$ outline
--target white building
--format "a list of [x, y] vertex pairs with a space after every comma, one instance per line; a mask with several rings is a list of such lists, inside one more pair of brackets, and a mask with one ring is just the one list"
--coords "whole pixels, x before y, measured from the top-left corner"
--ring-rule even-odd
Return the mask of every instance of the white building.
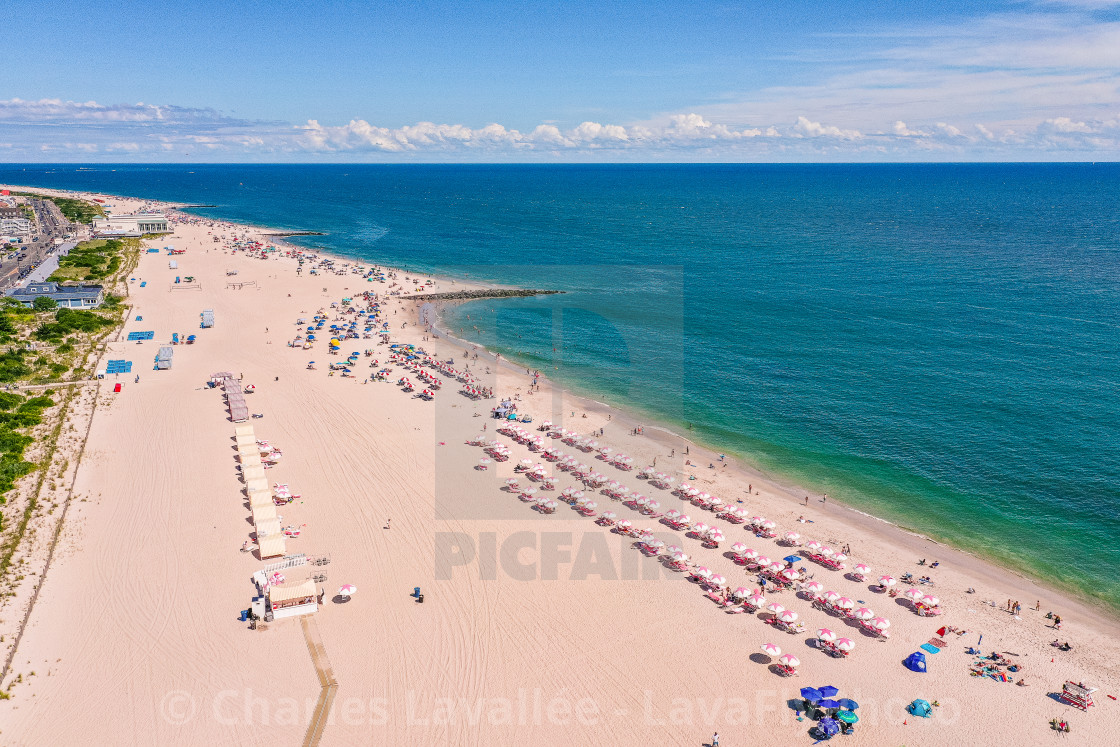
[[0, 235], [25, 235], [30, 232], [31, 226], [29, 219], [21, 217], [17, 218], [0, 218]]
[[140, 213], [134, 214], [109, 215], [103, 218], [94, 218], [93, 223], [94, 234], [114, 236], [140, 236], [145, 234], [166, 233], [172, 233], [167, 217], [161, 213]]

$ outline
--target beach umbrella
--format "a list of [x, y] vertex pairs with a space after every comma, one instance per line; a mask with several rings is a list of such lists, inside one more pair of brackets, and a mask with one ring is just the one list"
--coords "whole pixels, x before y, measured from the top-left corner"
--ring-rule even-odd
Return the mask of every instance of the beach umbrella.
[[803, 559], [800, 557], [795, 555], [791, 555], [784, 558], [783, 559], [785, 562], [792, 563], [800, 562]]
[[766, 602], [765, 596], [756, 593], [749, 596], [747, 600], [755, 607], [761, 608]]
[[916, 588], [911, 588], [903, 593], [903, 596], [912, 600], [917, 600], [923, 596], [924, 596], [924, 592]]
[[694, 575], [706, 579], [710, 579], [712, 575], [712, 571], [706, 567], [699, 567], [694, 571]]
[[836, 648], [842, 651], [849, 652], [855, 648], [855, 642], [847, 638], [838, 638], [835, 643]]
[[890, 622], [887, 618], [879, 617], [875, 617], [870, 621], [870, 625], [875, 628], [879, 630], [884, 630], [890, 627]]
[[766, 556], [756, 556], [755, 561], [758, 565], [762, 567], [766, 567], [772, 564], [772, 560]]
[[650, 539], [645, 541], [645, 544], [651, 549], [655, 551], [659, 551], [665, 546], [665, 542], [659, 539], [655, 538]]
[[815, 541], [811, 541], [806, 544], [806, 547], [808, 550], [815, 551], [819, 550], [821, 547], [821, 543]]
[[769, 643], [765, 643], [761, 645], [761, 650], [765, 653], [771, 656], [776, 657], [781, 655], [781, 649], [776, 645]]
[[930, 595], [926, 595], [920, 598], [921, 603], [929, 607], [935, 607], [939, 605], [939, 600], [936, 596]]
[[874, 617], [874, 613], [870, 608], [862, 607], [852, 612], [851, 616], [856, 619], [864, 621], [869, 620]]
[[818, 704], [819, 707], [825, 709], [839, 709], [840, 705], [837, 701], [832, 699], [827, 695], [826, 698], [820, 701]]
[[646, 508], [652, 511], [656, 511], [660, 506], [660, 502], [650, 499], [646, 504]]
[[822, 641], [831, 643], [836, 640], [837, 634], [830, 629], [822, 628], [817, 631], [817, 638]]
[[792, 542], [796, 541], [800, 538], [800, 534], [796, 532], [790, 531], [792, 532], [788, 532], [784, 535], [786, 539]]
[[747, 548], [744, 544], [740, 543], [736, 543], [731, 546], [731, 551], [737, 554], [742, 554]]
[[725, 541], [725, 537], [722, 532], [722, 531], [717, 528], [712, 528], [708, 533], [708, 539], [713, 542], [717, 543]]
[[597, 507], [597, 503], [593, 501], [588, 501], [583, 504], [583, 508], [586, 510], [591, 511], [595, 510]]
[[685, 524], [691, 524], [691, 518], [688, 514], [683, 514], [678, 518], [678, 523]]
[[825, 600], [831, 603], [833, 603], [842, 596], [838, 592], [830, 590], [831, 591], [827, 591], [822, 595]]
[[689, 561], [689, 556], [682, 552], [678, 552], [671, 555], [674, 562], [679, 563], [683, 563]]
[[709, 580], [712, 585], [723, 587], [726, 583], [726, 579], [723, 575], [715, 574]]
[[759, 526], [765, 529], [773, 529], [776, 527], [776, 523], [771, 520], [765, 520], [760, 522]]
[[357, 587], [351, 584], [347, 584], [340, 587], [339, 591], [339, 595], [347, 597], [351, 596], [356, 593]]
[[732, 592], [732, 596], [738, 599], [747, 599], [750, 595], [750, 591], [744, 587], [738, 587]]
[[865, 575], [871, 571], [871, 567], [863, 563], [858, 563], [853, 568], [854, 572], [861, 575]]
[[609, 520], [613, 520], [616, 518], [616, 514], [611, 511], [606, 511], [601, 514], [602, 518]]
[[834, 554], [834, 551], [830, 548], [826, 547], [822, 547], [817, 551], [819, 555], [824, 557], [828, 557]]
[[798, 658], [791, 654], [784, 654], [778, 659], [781, 663], [789, 667], [794, 668], [800, 666], [800, 662]]
[[819, 593], [823, 588], [823, 583], [816, 581], [809, 581], [802, 586], [803, 590], [815, 594]]
[[846, 698], [839, 700], [841, 707], [853, 711], [859, 709], [859, 703], [851, 699]]
[[839, 720], [847, 724], [854, 724], [859, 721], [859, 717], [853, 712], [848, 710], [838, 712], [836, 718]]
[[833, 560], [837, 562], [841, 562], [847, 559], [847, 555], [843, 553], [837, 553], [832, 556]]
[[682, 548], [675, 546], [669, 546], [666, 551], [671, 555], [675, 555], [683, 552]]
[[781, 621], [787, 623], [791, 623], [797, 620], [799, 616], [796, 612], [787, 609], [777, 615], [777, 618]]
[[833, 601], [834, 606], [838, 607], [842, 609], [852, 609], [854, 606], [854, 602], [852, 599], [845, 597], [841, 597], [834, 602]]
[[879, 583], [884, 586], [888, 587], [893, 586], [897, 583], [897, 579], [889, 575], [885, 575], [879, 578]]
[[815, 688], [809, 687], [804, 687], [799, 690], [802, 697], [812, 703], [816, 703], [823, 698], [822, 694]]
[[759, 552], [756, 550], [748, 548], [741, 553], [744, 558], [750, 560], [756, 560], [759, 556]]
[[777, 562], [773, 562], [766, 567], [766, 570], [773, 574], [777, 574], [784, 570], [784, 564]]
[[[826, 686], [817, 688], [821, 693], [824, 698], [831, 698], [835, 697], [839, 693], [839, 689], [834, 686]], [[824, 706], [827, 707], [839, 707], [838, 705], [836, 706]]]
[[791, 582], [799, 578], [798, 572], [792, 569], [786, 569], [781, 571], [779, 575]]
[[785, 607], [780, 604], [776, 603], [772, 603], [766, 608], [775, 615], [777, 615], [785, 611]]
[[485, 467], [491, 464], [491, 459], [484, 457], [479, 460], [479, 464], [480, 466]]
[[697, 522], [692, 528], [695, 533], [699, 535], [707, 532], [710, 528], [708, 524], [701, 522]]

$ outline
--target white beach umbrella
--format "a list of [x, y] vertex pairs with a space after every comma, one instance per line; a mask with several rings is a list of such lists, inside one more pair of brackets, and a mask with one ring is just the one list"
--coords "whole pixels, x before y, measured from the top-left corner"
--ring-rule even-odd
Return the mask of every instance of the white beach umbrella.
[[795, 542], [800, 538], [800, 534], [796, 532], [791, 531], [784, 534], [785, 538], [791, 542]]
[[774, 562], [767, 556], [758, 556], [753, 560], [760, 566], [766, 568]]
[[713, 574], [709, 580], [711, 584], [723, 587], [726, 583], [726, 579], [723, 575], [717, 574]]
[[706, 579], [710, 579], [712, 575], [712, 571], [706, 567], [700, 567], [695, 570], [694, 575]]
[[666, 548], [666, 552], [671, 555], [675, 555], [683, 552], [682, 548], [678, 546], [669, 546]]
[[783, 622], [787, 623], [791, 623], [797, 620], [799, 616], [796, 612], [787, 609], [777, 615], [778, 619]]
[[706, 532], [710, 529], [709, 525], [702, 522], [698, 522], [697, 524], [693, 525], [692, 529], [696, 534], [701, 535]]
[[831, 603], [835, 602], [837, 599], [841, 598], [841, 594], [832, 590], [830, 590], [823, 593], [822, 597], [827, 601]]
[[775, 615], [777, 615], [784, 611], [785, 611], [785, 607], [780, 604], [776, 603], [772, 603], [766, 608]]
[[815, 551], [819, 550], [822, 546], [819, 542], [815, 541], [811, 541], [805, 544], [806, 549], [811, 551]]
[[771, 656], [776, 657], [781, 655], [781, 649], [776, 645], [768, 643], [763, 643], [760, 649], [765, 653]]
[[884, 586], [889, 587], [893, 586], [897, 584], [897, 580], [892, 576], [888, 575], [884, 575], [879, 578], [879, 583]]
[[347, 597], [354, 595], [357, 591], [357, 587], [351, 584], [347, 584], [340, 587], [338, 594], [342, 596]]
[[862, 575], [866, 575], [871, 571], [871, 567], [868, 565], [863, 563], [859, 563], [854, 566], [853, 571], [858, 574]]
[[731, 551], [737, 554], [741, 554], [748, 549], [747, 546], [740, 542], [736, 542], [730, 547]]
[[757, 607], [761, 607], [766, 604], [766, 599], [763, 595], [755, 593], [749, 596], [747, 600], [753, 606]]
[[935, 607], [939, 605], [939, 600], [936, 596], [930, 595], [924, 595], [920, 600], [923, 604], [929, 607]]
[[668, 510], [665, 515], [667, 519], [674, 520], [678, 519], [681, 515], [679, 511], [673, 510]]
[[802, 588], [806, 591], [815, 594], [819, 593], [823, 588], [823, 583], [816, 581], [810, 581], [805, 583]]
[[784, 654], [778, 660], [783, 664], [791, 668], [797, 668], [800, 664], [800, 660], [795, 656], [791, 654]]
[[835, 643], [836, 648], [847, 653], [855, 649], [855, 642], [847, 638], [838, 638]]
[[826, 547], [822, 547], [817, 551], [819, 555], [824, 557], [828, 557], [834, 554], [834, 551], [830, 548]]
[[750, 560], [756, 560], [759, 556], [759, 551], [749, 548], [741, 552], [743, 558]]
[[817, 631], [817, 638], [822, 641], [831, 643], [836, 640], [837, 634], [830, 629], [822, 628]]
[[744, 587], [738, 587], [732, 592], [732, 596], [737, 599], [747, 599], [750, 595], [750, 591]]
[[833, 604], [837, 607], [841, 609], [852, 609], [854, 606], [854, 602], [852, 599], [845, 597], [839, 597]]
[[851, 613], [851, 617], [862, 621], [866, 621], [871, 619], [875, 616], [873, 611], [870, 608], [862, 607]]
[[916, 588], [911, 588], [904, 592], [903, 595], [905, 597], [912, 600], [917, 600], [924, 596], [924, 592]]
[[773, 562], [767, 566], [766, 569], [769, 573], [777, 574], [784, 570], [785, 568], [784, 564], [780, 562]]
[[869, 624], [873, 627], [880, 630], [884, 630], [890, 627], [890, 622], [887, 618], [881, 617], [876, 617], [871, 620]]
[[606, 511], [601, 514], [601, 518], [608, 520], [613, 520], [616, 518], [616, 514], [611, 511]]

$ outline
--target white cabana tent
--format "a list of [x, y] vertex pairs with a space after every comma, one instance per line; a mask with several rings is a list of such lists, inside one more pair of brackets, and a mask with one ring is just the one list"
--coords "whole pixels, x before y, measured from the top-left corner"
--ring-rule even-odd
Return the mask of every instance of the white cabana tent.
[[292, 617], [316, 612], [318, 608], [317, 601], [317, 591], [314, 582], [310, 579], [298, 584], [269, 587], [269, 604], [274, 618]]
[[258, 546], [261, 559], [283, 556], [286, 551], [286, 543], [283, 534], [278, 534], [265, 537], [258, 537]]

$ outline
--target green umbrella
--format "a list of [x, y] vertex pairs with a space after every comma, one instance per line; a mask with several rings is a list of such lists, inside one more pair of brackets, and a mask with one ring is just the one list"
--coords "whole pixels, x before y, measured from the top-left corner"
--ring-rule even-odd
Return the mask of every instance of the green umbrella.
[[834, 717], [848, 724], [854, 724], [859, 721], [859, 717], [852, 711], [841, 711]]

